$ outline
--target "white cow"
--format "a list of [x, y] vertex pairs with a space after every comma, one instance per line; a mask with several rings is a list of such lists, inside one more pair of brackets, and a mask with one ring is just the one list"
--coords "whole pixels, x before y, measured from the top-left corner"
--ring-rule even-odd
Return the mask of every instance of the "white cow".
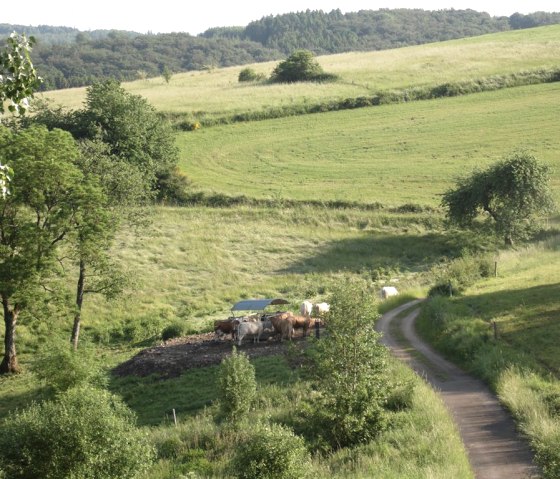
[[321, 302], [323, 303], [316, 303], [314, 306], [314, 310], [316, 315], [318, 316], [322, 316], [327, 313], [328, 313], [330, 309], [330, 305], [325, 302]]
[[313, 303], [309, 301], [306, 300], [301, 303], [300, 308], [300, 314], [301, 316], [310, 317], [312, 313], [313, 307]]
[[386, 286], [382, 287], [381, 292], [380, 294], [382, 299], [386, 299], [392, 296], [395, 296], [399, 294], [397, 289], [393, 286]]
[[238, 346], [241, 346], [242, 340], [245, 336], [249, 335], [253, 335], [253, 342], [259, 342], [261, 334], [263, 333], [264, 327], [263, 323], [260, 321], [256, 322], [241, 322], [238, 326], [237, 337], [238, 335]]

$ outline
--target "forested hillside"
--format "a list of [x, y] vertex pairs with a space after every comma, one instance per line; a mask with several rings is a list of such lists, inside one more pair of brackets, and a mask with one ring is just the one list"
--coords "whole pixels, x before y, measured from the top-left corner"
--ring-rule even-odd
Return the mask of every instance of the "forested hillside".
[[31, 26], [0, 23], [0, 37], [7, 37], [14, 31], [20, 33], [24, 33], [28, 36], [32, 35], [40, 39], [41, 44], [58, 45], [79, 43], [85, 40], [97, 40], [105, 38], [116, 33], [133, 38], [141, 34], [140, 33], [131, 31], [101, 30], [94, 30], [83, 32], [76, 28], [63, 26], [51, 26], [47, 25]]
[[377, 50], [454, 39], [513, 29], [526, 28], [560, 22], [560, 13], [539, 12], [527, 15], [515, 13], [509, 17], [492, 17], [488, 14], [469, 10], [448, 10], [430, 11], [406, 9], [381, 9], [342, 14], [339, 9], [327, 13], [320, 11], [309, 11], [264, 17], [243, 27], [220, 27], [210, 29], [197, 37], [184, 33], [138, 35], [133, 32], [100, 30], [85, 32], [65, 27], [26, 27], [19, 25], [0, 24], [0, 36], [7, 36], [12, 30], [36, 36], [38, 42], [33, 51], [34, 63], [44, 79], [43, 90], [89, 85], [99, 79], [108, 77], [123, 81], [159, 76], [163, 71], [176, 72], [199, 70], [280, 59], [298, 49], [307, 49], [319, 54]]

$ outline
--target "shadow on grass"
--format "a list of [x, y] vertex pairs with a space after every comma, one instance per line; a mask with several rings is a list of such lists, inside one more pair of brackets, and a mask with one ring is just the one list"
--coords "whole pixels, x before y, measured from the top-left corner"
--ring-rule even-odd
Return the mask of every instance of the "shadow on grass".
[[[0, 395], [0, 420], [4, 419], [12, 412], [23, 409], [35, 402], [39, 402], [44, 400], [53, 398], [52, 392], [48, 387], [34, 385], [26, 388], [22, 386], [22, 390], [6, 391]], [[8, 386], [2, 381], [0, 381], [0, 389]], [[12, 380], [12, 378], [8, 378], [7, 380]]]
[[489, 322], [495, 319], [502, 319], [497, 325], [499, 338], [504, 340], [515, 348], [531, 355], [557, 375], [560, 374], [560, 354], [558, 354], [558, 338], [560, 338], [560, 283], [556, 283], [515, 290], [507, 290], [459, 298], [453, 300], [464, 309], [470, 311], [470, 315], [479, 317]]
[[429, 269], [434, 263], [447, 258], [454, 258], [460, 255], [465, 248], [476, 251], [489, 246], [490, 242], [468, 232], [455, 231], [448, 233], [401, 234], [403, 235], [372, 233], [361, 237], [332, 242], [321, 252], [294, 263], [279, 271], [281, 273], [327, 273], [348, 271], [361, 273], [381, 267], [404, 271], [423, 271]]

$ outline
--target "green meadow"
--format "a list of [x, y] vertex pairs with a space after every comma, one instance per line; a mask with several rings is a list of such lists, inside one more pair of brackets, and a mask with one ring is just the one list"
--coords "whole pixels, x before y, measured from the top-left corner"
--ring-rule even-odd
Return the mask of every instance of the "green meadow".
[[[470, 252], [497, 260], [499, 274], [470, 286], [462, 296], [426, 302], [421, 326], [423, 335], [448, 355], [488, 381], [514, 413], [525, 435], [547, 439], [531, 442], [546, 464], [555, 464], [555, 435], [560, 429], [558, 328], [560, 269], [558, 250], [558, 216], [546, 220], [541, 236], [514, 249], [502, 250], [502, 241], [446, 227], [438, 196], [453, 184], [456, 177], [496, 161], [517, 148], [525, 148], [551, 167], [553, 193], [560, 203], [559, 150], [560, 85], [555, 83], [512, 88], [458, 97], [216, 126], [177, 134], [182, 170], [190, 180], [190, 192], [275, 200], [275, 206], [193, 207], [152, 206], [148, 224], [137, 231], [122, 229], [114, 246], [114, 255], [135, 281], [123, 297], [109, 302], [96, 294], [85, 298], [82, 340], [96, 347], [108, 370], [147, 347], [159, 344], [163, 328], [179, 322], [186, 333], [210, 331], [213, 320], [227, 317], [232, 303], [244, 298], [285, 297], [293, 310], [304, 299], [327, 301], [334, 285], [345, 277], [360, 278], [373, 296], [390, 281], [407, 297], [425, 296], [441, 268]], [[128, 90], [145, 96], [159, 111], [216, 117], [284, 105], [360, 96], [373, 91], [434, 84], [560, 66], [560, 25], [380, 52], [352, 53], [318, 58], [326, 71], [338, 74], [342, 80], [330, 84], [242, 85], [236, 81], [241, 67], [173, 75], [169, 86], [160, 79], [144, 80], [125, 85]], [[227, 463], [239, 438], [227, 434], [212, 420], [216, 409], [216, 366], [186, 372], [178, 378], [110, 378], [109, 388], [123, 397], [158, 448], [159, 459], [145, 478], [228, 477]], [[359, 478], [472, 478], [467, 459], [455, 427], [436, 394], [404, 367], [391, 363], [396, 375], [415, 384], [411, 409], [394, 413], [390, 429], [377, 441], [325, 457], [312, 451], [312, 472], [316, 477]], [[29, 370], [35, 352], [52, 337], [70, 337], [72, 311], [67, 308], [46, 319], [22, 315], [18, 328], [18, 352], [25, 373], [12, 377], [0, 377], [0, 418], [47, 394]], [[259, 395], [253, 417], [290, 424], [294, 420], [293, 404], [312, 391], [305, 375], [282, 358], [255, 359]], [[85, 96], [83, 88], [46, 94], [69, 107], [78, 107]], [[178, 459], [186, 450], [202, 454], [195, 475]], [[328, 201], [357, 202], [358, 207], [331, 208], [319, 204]], [[254, 70], [269, 74], [274, 64], [258, 64]], [[170, 409], [178, 410], [179, 426], [170, 424]], [[539, 421], [526, 419], [536, 410], [543, 411]], [[371, 211], [359, 206], [374, 203], [383, 205]], [[496, 322], [499, 338], [492, 338], [492, 320]], [[282, 205], [282, 200], [300, 200], [298, 204]], [[65, 287], [71, 296], [74, 286], [69, 282]]]
[[[386, 205], [413, 203], [437, 206], [442, 193], [454, 183], [456, 177], [489, 164], [518, 148], [526, 148], [547, 164], [555, 167], [560, 146], [559, 124], [560, 106], [557, 100], [560, 93], [560, 84], [555, 83], [507, 89], [452, 98], [398, 104], [219, 126], [179, 134], [178, 141], [182, 153], [181, 166], [195, 189], [261, 198], [289, 198], [301, 200], [344, 200], [365, 203], [379, 202]], [[554, 169], [552, 186], [560, 200], [560, 170]]]

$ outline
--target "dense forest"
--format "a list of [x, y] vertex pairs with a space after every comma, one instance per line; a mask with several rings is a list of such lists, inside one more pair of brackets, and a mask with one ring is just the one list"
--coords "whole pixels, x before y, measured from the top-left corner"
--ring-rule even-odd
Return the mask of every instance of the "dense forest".
[[448, 10], [428, 11], [416, 9], [379, 9], [342, 14], [339, 9], [329, 12], [309, 11], [264, 17], [243, 27], [225, 27], [211, 28], [197, 37], [184, 33], [160, 34], [141, 34], [132, 32], [99, 30], [86, 32], [67, 27], [27, 26], [0, 24], [0, 36], [7, 36], [12, 30], [36, 36], [38, 42], [33, 51], [33, 61], [45, 81], [42, 88], [51, 89], [84, 86], [104, 78], [116, 78], [119, 82], [161, 75], [163, 71], [178, 72], [236, 65], [280, 59], [299, 49], [307, 49], [319, 55], [355, 51], [378, 50], [466, 37], [514, 29], [527, 28], [560, 22], [560, 13], [538, 12], [526, 15], [516, 13], [508, 17], [492, 17], [488, 14], [469, 10]]

